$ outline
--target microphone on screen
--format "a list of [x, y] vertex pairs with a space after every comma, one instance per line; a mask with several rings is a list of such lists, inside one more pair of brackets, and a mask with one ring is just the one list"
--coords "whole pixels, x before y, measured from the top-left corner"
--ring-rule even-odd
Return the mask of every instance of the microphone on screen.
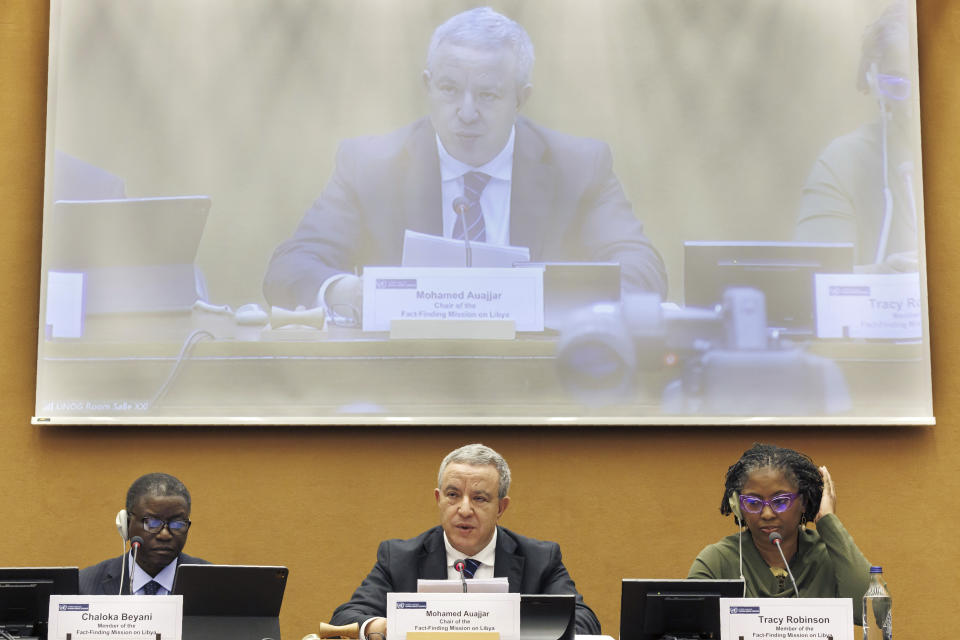
[[465, 256], [465, 266], [472, 267], [472, 255], [467, 224], [466, 213], [470, 206], [470, 203], [465, 196], [459, 196], [453, 200], [452, 207], [461, 222], [464, 234]]
[[799, 592], [794, 577], [787, 561], [781, 547], [782, 537], [780, 533], [775, 531], [769, 534], [769, 541], [776, 546], [780, 554], [792, 583], [797, 598], [800, 598]]
[[129, 589], [131, 596], [133, 593], [132, 582], [132, 578], [136, 564], [138, 552], [144, 541], [141, 536], [134, 536], [130, 538], [130, 545], [132, 556], [133, 554], [134, 565], [129, 572], [128, 579], [129, 577]]
[[465, 563], [463, 559], [459, 559], [454, 562], [453, 567], [458, 573], [460, 577], [462, 585], [462, 589], [465, 594], [467, 591], [467, 585], [466, 580], [464, 575]]

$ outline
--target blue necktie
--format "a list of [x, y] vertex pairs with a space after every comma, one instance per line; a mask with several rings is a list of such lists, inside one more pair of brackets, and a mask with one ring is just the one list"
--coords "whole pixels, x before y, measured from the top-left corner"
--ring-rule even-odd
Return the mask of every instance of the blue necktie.
[[477, 560], [472, 558], [467, 558], [469, 559], [464, 560], [464, 567], [463, 571], [465, 578], [469, 579], [474, 577], [475, 573], [478, 568], [482, 563]]
[[142, 593], [145, 595], [156, 595], [161, 587], [161, 586], [158, 582], [151, 580], [142, 587]]
[[453, 239], [464, 239], [464, 218], [466, 221], [468, 236], [470, 241], [485, 242], [485, 225], [479, 200], [483, 190], [488, 183], [491, 177], [483, 172], [469, 172], [464, 175], [464, 197], [469, 204], [462, 216], [458, 216], [452, 235]]

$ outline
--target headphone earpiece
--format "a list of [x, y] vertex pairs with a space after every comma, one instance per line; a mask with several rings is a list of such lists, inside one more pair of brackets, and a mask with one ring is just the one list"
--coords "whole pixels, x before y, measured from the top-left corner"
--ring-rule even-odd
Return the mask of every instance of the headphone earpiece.
[[872, 62], [865, 73], [865, 79], [871, 95], [878, 99], [881, 99], [878, 82], [878, 66], [876, 62]]
[[731, 511], [735, 518], [736, 523], [741, 526], [745, 523], [744, 522], [739, 502], [739, 494], [736, 492], [732, 492], [728, 500]]
[[125, 543], [128, 539], [129, 535], [128, 526], [128, 514], [126, 510], [122, 509], [117, 513], [116, 520], [116, 527]]

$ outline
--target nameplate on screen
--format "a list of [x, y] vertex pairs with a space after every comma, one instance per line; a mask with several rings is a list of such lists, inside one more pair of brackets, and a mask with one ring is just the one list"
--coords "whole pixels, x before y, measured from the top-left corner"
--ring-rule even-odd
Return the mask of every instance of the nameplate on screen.
[[538, 268], [486, 268], [366, 267], [363, 274], [363, 309], [362, 326], [364, 331], [390, 331], [392, 320], [463, 321], [512, 321], [517, 331], [544, 331], [543, 290], [543, 270]]
[[454, 633], [459, 632], [496, 632], [504, 640], [517, 639], [520, 632], [520, 593], [387, 593], [387, 638], [401, 638], [412, 632]]
[[79, 272], [65, 272], [49, 271], [46, 290], [47, 298], [45, 324], [47, 338], [79, 338], [83, 336], [84, 326], [84, 274]]
[[922, 337], [922, 304], [919, 273], [904, 273], [898, 274], [815, 274], [816, 328], [818, 338], [847, 338], [916, 340]]
[[51, 595], [49, 601], [48, 640], [180, 640], [182, 627], [183, 595], [152, 596], [106, 595], [86, 596], [76, 595]]
[[853, 619], [852, 600], [848, 598], [720, 598], [721, 640], [757, 640], [766, 639], [789, 640], [809, 640], [814, 639], [853, 640]]

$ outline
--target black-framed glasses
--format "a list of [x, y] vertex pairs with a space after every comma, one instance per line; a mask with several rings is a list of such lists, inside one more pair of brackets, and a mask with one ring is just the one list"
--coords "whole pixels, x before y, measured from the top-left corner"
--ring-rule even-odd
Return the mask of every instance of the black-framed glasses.
[[756, 496], [744, 495], [739, 496], [740, 505], [743, 511], [754, 514], [758, 514], [762, 512], [765, 506], [769, 506], [775, 513], [781, 513], [789, 509], [798, 496], [798, 493], [784, 493], [774, 496], [769, 501]]
[[141, 519], [143, 529], [148, 532], [154, 534], [160, 533], [165, 526], [171, 534], [185, 534], [192, 523], [188, 520], [177, 519], [169, 521], [154, 517], [146, 516]]

